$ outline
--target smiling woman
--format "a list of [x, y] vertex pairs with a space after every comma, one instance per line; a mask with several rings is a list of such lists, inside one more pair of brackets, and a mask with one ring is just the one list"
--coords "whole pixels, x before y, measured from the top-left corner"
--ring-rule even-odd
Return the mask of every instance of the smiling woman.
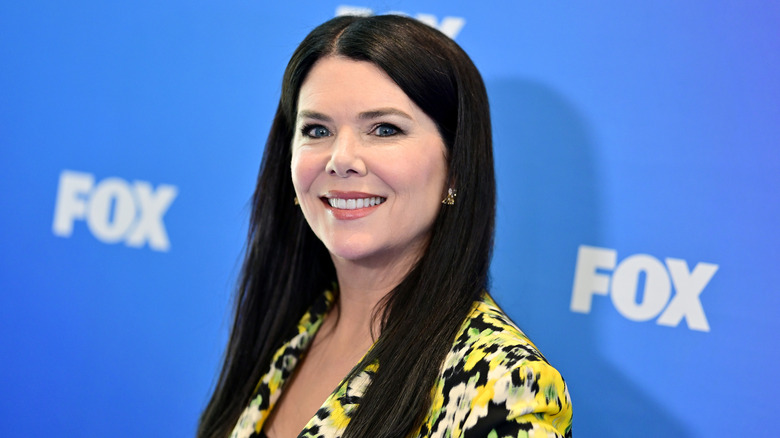
[[254, 199], [248, 247], [237, 296], [235, 318], [217, 387], [201, 418], [198, 437], [462, 437], [571, 436], [571, 405], [565, 381], [486, 293], [495, 213], [495, 189], [489, 109], [482, 78], [467, 55], [449, 37], [412, 19], [398, 16], [338, 17], [314, 29], [298, 47], [285, 72], [279, 107], [266, 146]]
[[[304, 216], [314, 232], [331, 254], [337, 273], [349, 273], [349, 278], [338, 277], [341, 294], [346, 295], [351, 287], [349, 279], [362, 278], [366, 284], [355, 285], [356, 291], [376, 290], [381, 296], [391, 290], [418, 259], [427, 243], [430, 230], [446, 191], [444, 187], [447, 176], [446, 149], [435, 123], [381, 70], [371, 63], [338, 56], [329, 56], [317, 61], [302, 85], [298, 101], [299, 115], [292, 150], [292, 179]], [[384, 271], [392, 267], [395, 276], [383, 276]], [[383, 278], [383, 282], [376, 285], [376, 278]], [[372, 198], [380, 201], [371, 205]]]

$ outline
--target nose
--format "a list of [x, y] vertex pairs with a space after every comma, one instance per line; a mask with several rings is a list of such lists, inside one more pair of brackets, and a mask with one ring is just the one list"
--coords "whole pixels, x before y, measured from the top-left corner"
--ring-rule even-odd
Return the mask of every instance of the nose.
[[336, 137], [331, 145], [332, 149], [330, 159], [326, 167], [326, 171], [332, 175], [344, 178], [351, 176], [362, 176], [366, 174], [366, 166], [361, 156], [361, 148], [359, 136], [348, 130], [342, 130]]

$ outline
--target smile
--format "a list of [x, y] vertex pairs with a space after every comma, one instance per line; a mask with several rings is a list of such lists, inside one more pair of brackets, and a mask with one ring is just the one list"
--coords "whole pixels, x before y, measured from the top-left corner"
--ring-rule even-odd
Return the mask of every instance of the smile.
[[328, 204], [333, 208], [343, 210], [353, 210], [378, 205], [386, 201], [386, 198], [380, 197], [369, 197], [365, 198], [348, 199], [340, 198], [327, 198]]

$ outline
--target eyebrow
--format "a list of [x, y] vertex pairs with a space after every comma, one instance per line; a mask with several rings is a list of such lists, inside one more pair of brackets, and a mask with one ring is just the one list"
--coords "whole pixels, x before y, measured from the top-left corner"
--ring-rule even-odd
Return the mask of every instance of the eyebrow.
[[363, 112], [358, 115], [359, 119], [364, 120], [369, 120], [383, 117], [389, 115], [394, 115], [398, 116], [412, 120], [412, 117], [406, 113], [400, 110], [393, 108], [381, 108], [379, 109]]
[[[358, 114], [358, 118], [362, 120], [370, 120], [383, 117], [389, 115], [396, 115], [411, 120], [413, 120], [411, 116], [400, 110], [393, 108], [382, 108], [363, 112]], [[297, 119], [301, 120], [306, 118], [328, 122], [332, 122], [332, 118], [322, 113], [311, 110], [303, 110], [299, 112]]]
[[331, 122], [333, 120], [329, 116], [315, 111], [309, 110], [303, 110], [298, 113], [297, 119], [299, 120], [307, 118], [308, 119], [312, 119], [319, 120], [327, 122]]

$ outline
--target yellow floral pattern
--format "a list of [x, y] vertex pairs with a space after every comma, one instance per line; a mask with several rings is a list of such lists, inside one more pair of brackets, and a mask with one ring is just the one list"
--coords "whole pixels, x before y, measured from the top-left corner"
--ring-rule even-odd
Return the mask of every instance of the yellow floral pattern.
[[[463, 324], [447, 357], [432, 392], [432, 403], [420, 429], [408, 436], [413, 437], [442, 438], [571, 437], [572, 408], [567, 386], [558, 371], [550, 365], [533, 344], [511, 321], [486, 292], [475, 304], [470, 315]], [[292, 374], [299, 359], [316, 333], [335, 296], [328, 290], [299, 321], [296, 334], [275, 353], [269, 370], [262, 378], [251, 401], [242, 414], [230, 438], [263, 437], [262, 429], [264, 423], [280, 396], [286, 379]], [[354, 378], [339, 385], [301, 432], [299, 438], [332, 438], [341, 437], [378, 367], [374, 362]]]

